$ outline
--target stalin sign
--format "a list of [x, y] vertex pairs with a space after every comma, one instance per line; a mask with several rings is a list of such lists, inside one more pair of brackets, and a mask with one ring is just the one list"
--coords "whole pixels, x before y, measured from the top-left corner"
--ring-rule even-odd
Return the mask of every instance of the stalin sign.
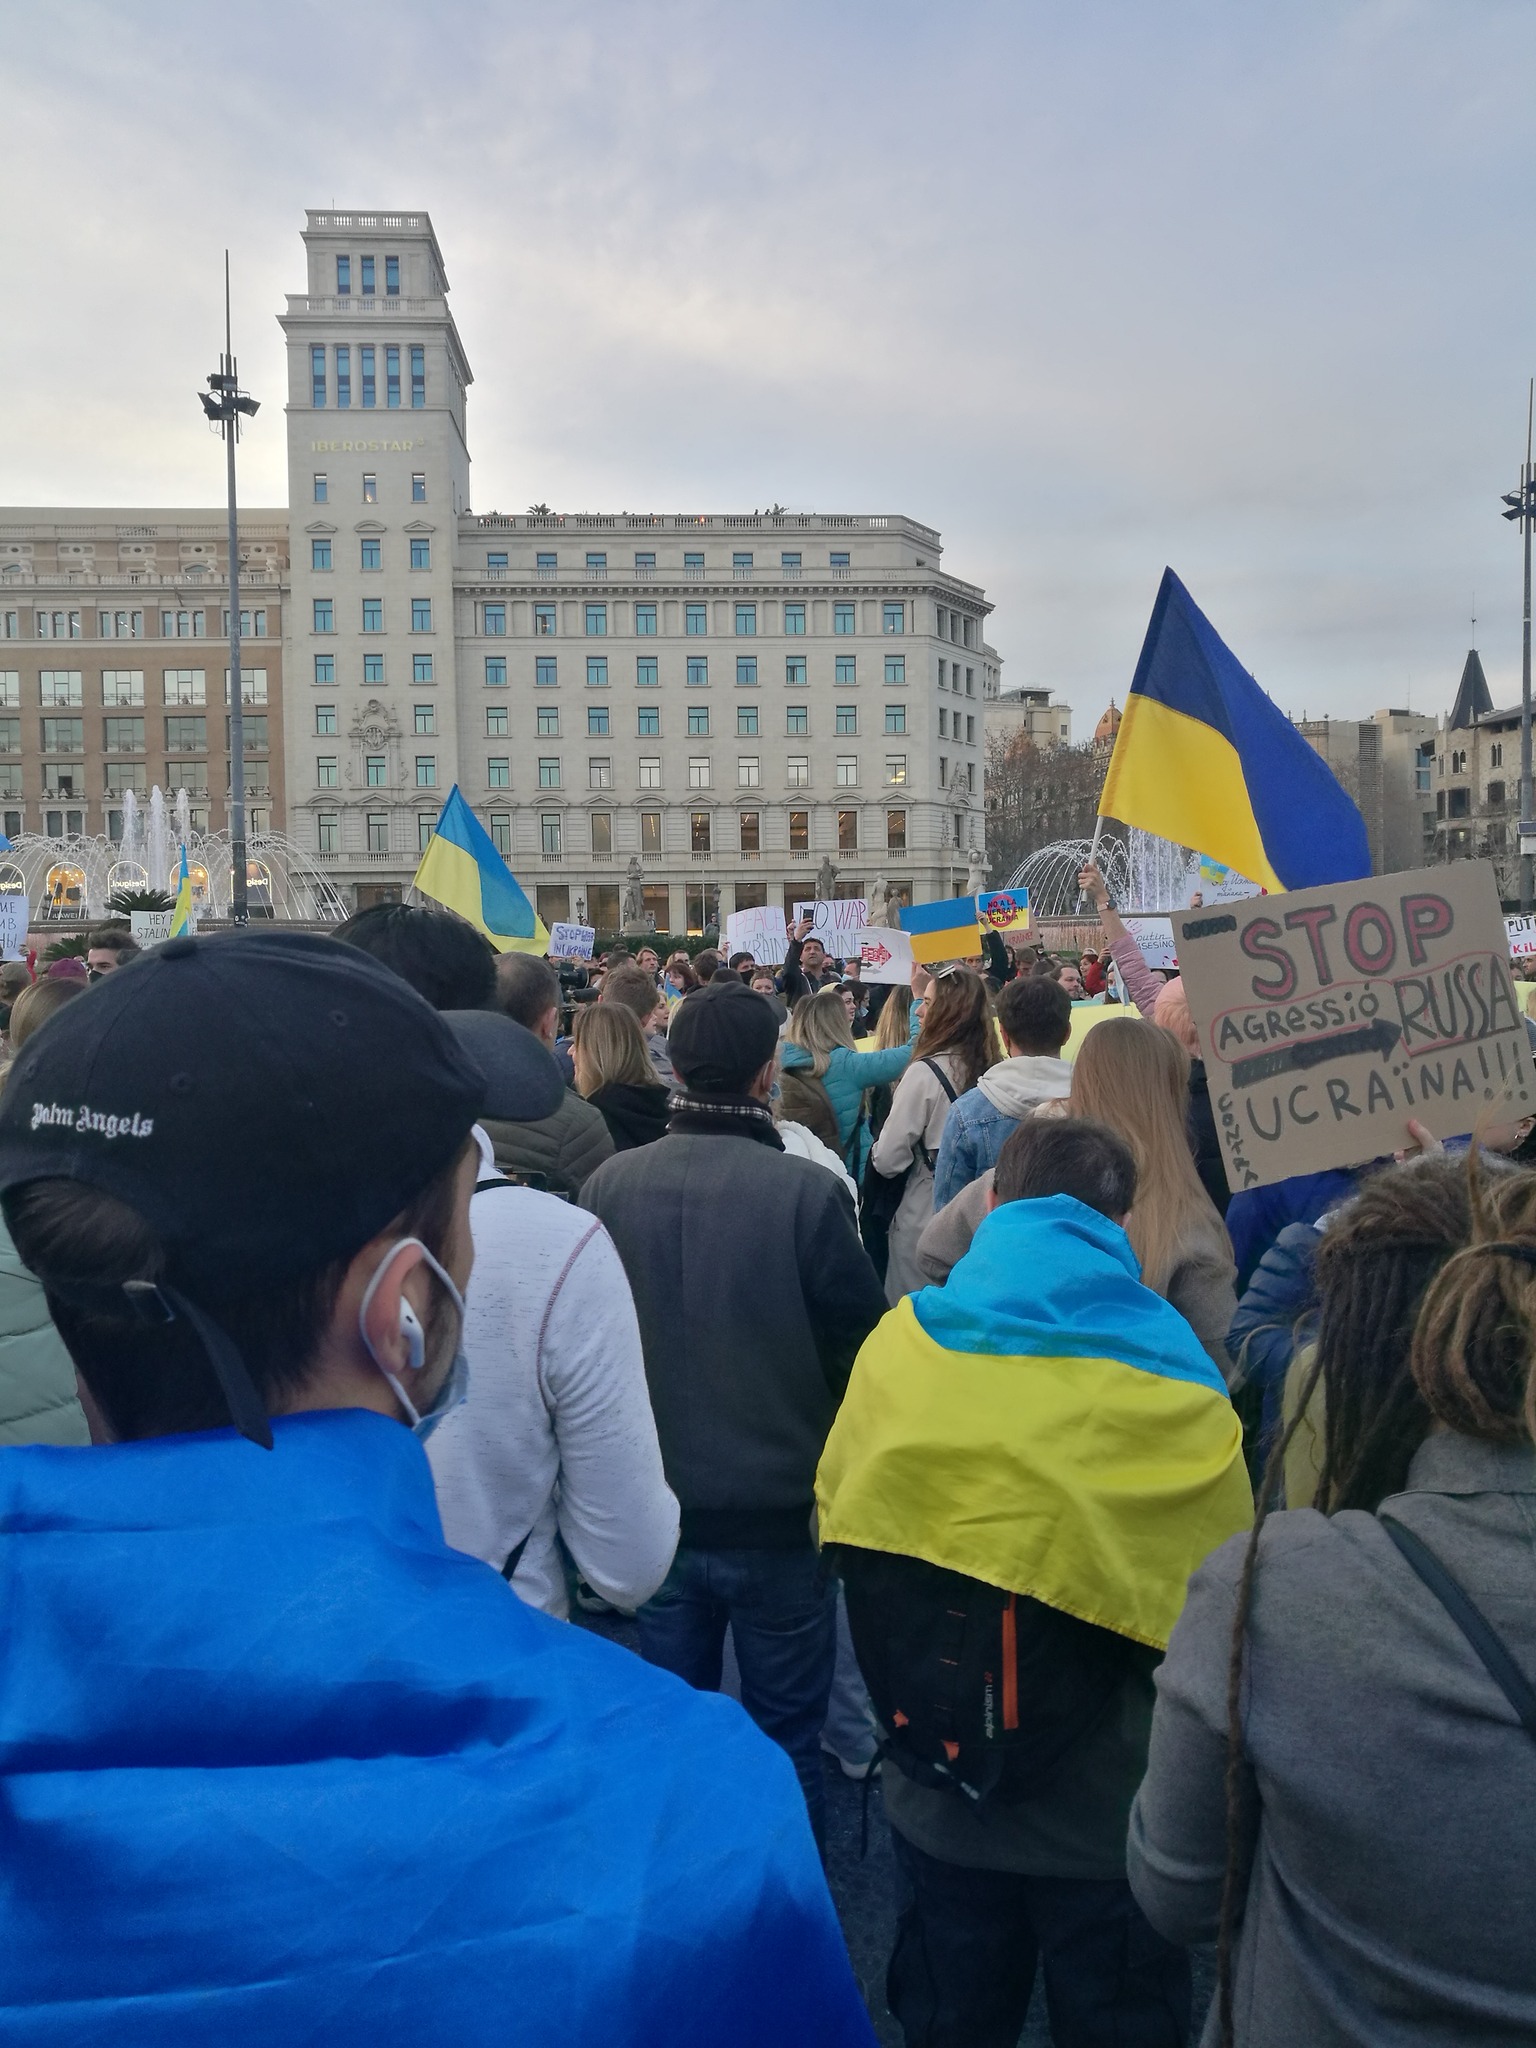
[[1178, 956], [1201, 1043], [1229, 1186], [1235, 1191], [1322, 1169], [1357, 1164], [1403, 1147], [1410, 1117], [1443, 1138], [1536, 1112], [1536, 1071], [1511, 975], [1502, 914], [1489, 864], [1467, 862], [1175, 914]]

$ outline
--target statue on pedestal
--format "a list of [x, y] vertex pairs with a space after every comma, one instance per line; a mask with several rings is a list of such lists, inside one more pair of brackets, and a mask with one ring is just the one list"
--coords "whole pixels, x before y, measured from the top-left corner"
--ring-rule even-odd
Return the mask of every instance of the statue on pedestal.
[[867, 895], [867, 922], [869, 926], [890, 927], [895, 921], [893, 914], [895, 907], [892, 893], [883, 875], [877, 875]]
[[832, 901], [838, 871], [828, 855], [824, 855], [816, 874], [815, 889], [815, 901]]
[[637, 856], [632, 856], [628, 864], [621, 920], [623, 935], [634, 936], [644, 934], [648, 929], [644, 906], [642, 864]]
[[985, 891], [989, 867], [981, 850], [973, 845], [970, 850], [965, 893], [973, 896]]

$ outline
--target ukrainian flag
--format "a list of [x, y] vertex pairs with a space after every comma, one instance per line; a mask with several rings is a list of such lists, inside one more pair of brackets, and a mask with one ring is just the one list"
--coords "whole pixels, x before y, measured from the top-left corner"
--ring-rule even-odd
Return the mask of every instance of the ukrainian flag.
[[820, 1540], [915, 1557], [1023, 1595], [1158, 1649], [1165, 1648], [1192, 1573], [1219, 1544], [1252, 1524], [1252, 1497], [1241, 1453], [1241, 1429], [1221, 1377], [1179, 1312], [1140, 1283], [1136, 1257], [1121, 1227], [1066, 1195], [1004, 1203], [987, 1217], [945, 1286], [902, 1298], [864, 1342], [816, 1475]]
[[551, 935], [455, 783], [445, 803], [435, 832], [414, 876], [414, 888], [460, 915], [484, 934], [498, 951], [546, 952]]
[[178, 890], [172, 912], [170, 934], [172, 938], [190, 933], [192, 929], [193, 901], [186, 845], [182, 844], [180, 850], [180, 866]]
[[1363, 818], [1326, 764], [1233, 656], [1171, 569], [1166, 569], [1118, 732], [1098, 813], [1193, 848], [1274, 892], [1367, 877], [1372, 867]]
[[977, 897], [966, 897], [901, 907], [900, 926], [911, 937], [913, 960], [924, 964], [981, 954], [981, 933], [977, 916]]

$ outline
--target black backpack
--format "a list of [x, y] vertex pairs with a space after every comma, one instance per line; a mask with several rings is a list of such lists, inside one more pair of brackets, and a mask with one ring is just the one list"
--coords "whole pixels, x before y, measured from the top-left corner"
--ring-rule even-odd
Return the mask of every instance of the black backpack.
[[853, 1644], [891, 1762], [918, 1785], [956, 1790], [975, 1806], [1015, 1804], [1038, 1791], [1111, 1708], [1125, 1679], [1138, 1669], [1151, 1674], [1160, 1653], [1037, 1601], [911, 1557], [832, 1543], [826, 1553], [844, 1585]]
[[[862, 1240], [880, 1278], [885, 1279], [889, 1260], [889, 1230], [901, 1203], [913, 1171], [920, 1160], [932, 1168], [935, 1162], [925, 1146], [918, 1144], [913, 1158], [901, 1173], [887, 1177], [874, 1166], [872, 1149], [866, 1160], [862, 1180], [859, 1218]], [[956, 1092], [943, 1068], [931, 1057], [920, 1062], [934, 1074], [951, 1105], [956, 1100]], [[857, 1174], [857, 1145], [851, 1170]]]

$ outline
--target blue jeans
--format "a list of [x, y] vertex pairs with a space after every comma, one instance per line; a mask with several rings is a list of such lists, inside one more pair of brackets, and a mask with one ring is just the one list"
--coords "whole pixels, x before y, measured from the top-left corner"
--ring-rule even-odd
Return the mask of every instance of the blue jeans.
[[891, 1830], [902, 1898], [887, 1985], [888, 2004], [903, 2029], [907, 2048], [1015, 2048], [1028, 2011], [1037, 1968], [1043, 1965], [1050, 2034], [1056, 2048], [1186, 2048], [1193, 1992], [1188, 1955], [1152, 1930], [1123, 1880], [1079, 1880], [965, 1868], [929, 1856]]
[[822, 1576], [817, 1553], [808, 1547], [802, 1551], [680, 1549], [660, 1590], [637, 1611], [642, 1656], [703, 1691], [720, 1688], [725, 1631], [730, 1626], [741, 1678], [741, 1702], [756, 1724], [789, 1755], [799, 1778], [818, 1845], [824, 1842], [825, 1793], [818, 1737], [826, 1718], [835, 1658], [835, 1590]]

